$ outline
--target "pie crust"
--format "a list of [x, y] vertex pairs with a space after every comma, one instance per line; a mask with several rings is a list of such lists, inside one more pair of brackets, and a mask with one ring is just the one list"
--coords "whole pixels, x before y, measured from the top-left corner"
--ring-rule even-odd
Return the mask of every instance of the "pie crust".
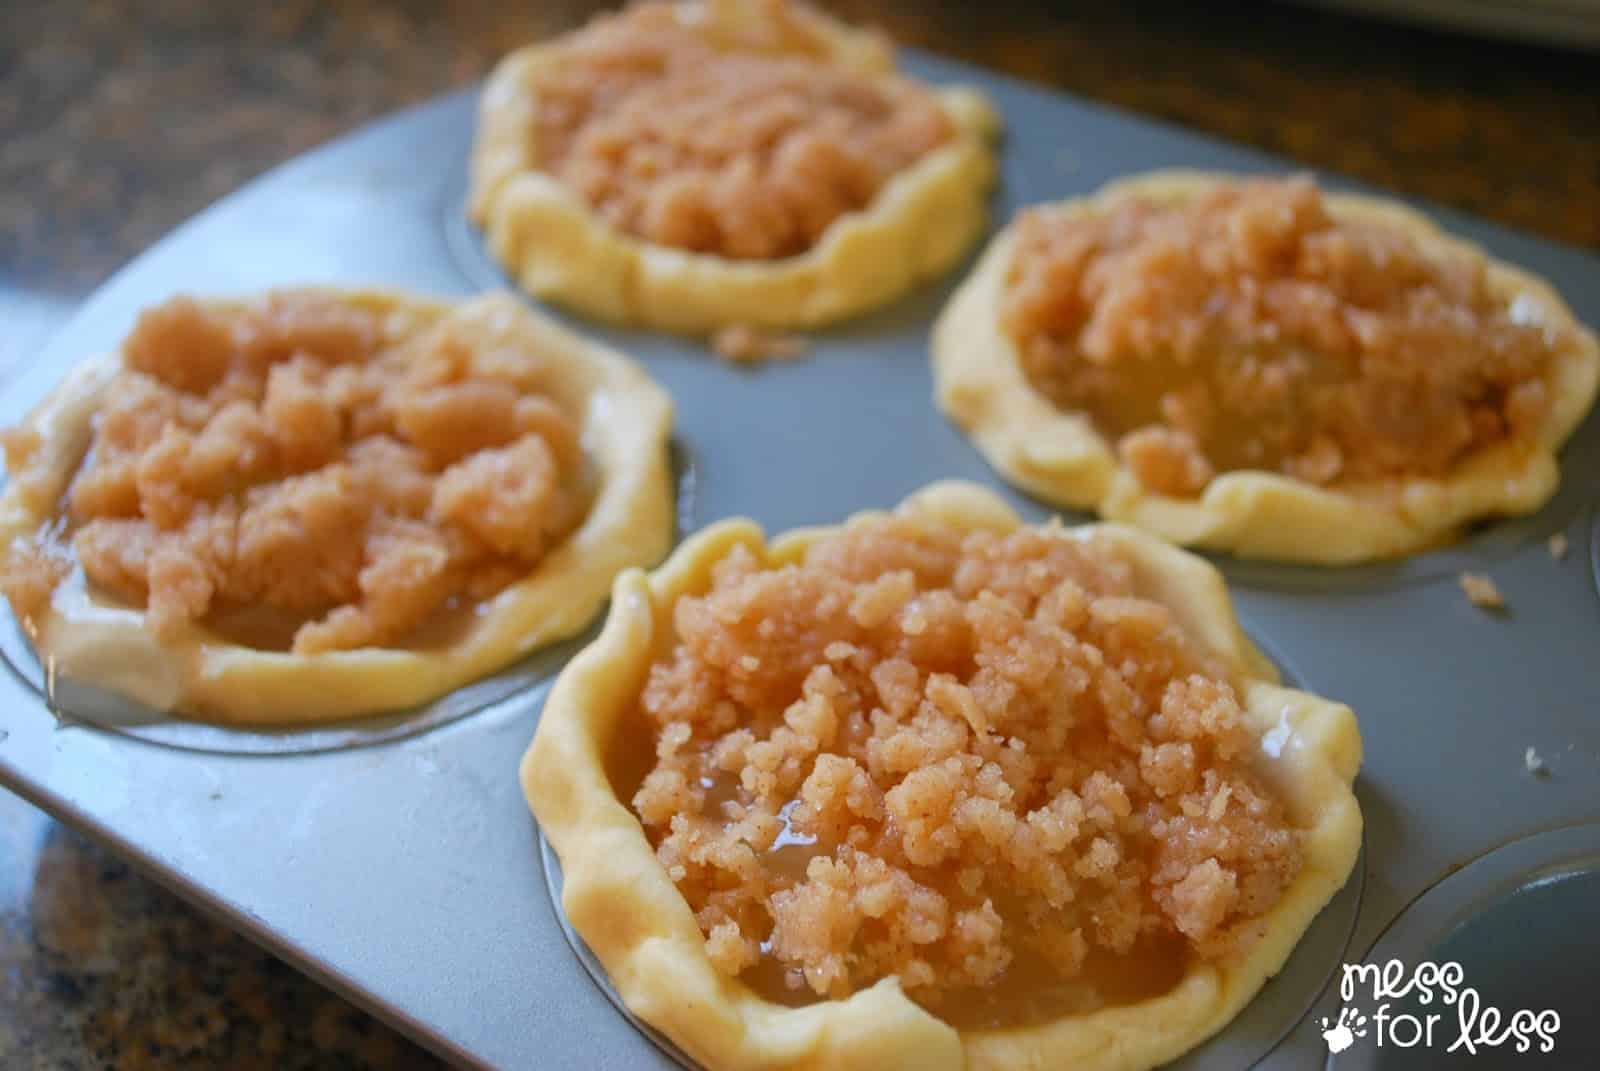
[[[538, 562], [533, 572], [486, 600], [464, 632], [442, 647], [416, 650], [371, 647], [306, 654], [260, 650], [225, 641], [193, 624], [174, 642], [160, 642], [148, 631], [144, 611], [101, 601], [81, 585], [61, 584], [47, 609], [28, 623], [34, 648], [50, 672], [126, 696], [154, 708], [217, 722], [292, 725], [399, 710], [427, 701], [491, 672], [540, 646], [578, 633], [593, 619], [618, 571], [659, 561], [671, 545], [674, 521], [667, 448], [672, 408], [666, 393], [630, 360], [565, 330], [506, 293], [450, 304], [393, 292], [329, 290], [324, 291], [382, 313], [386, 337], [395, 341], [448, 318], [482, 344], [533, 352], [549, 364], [551, 400], [581, 419], [581, 444], [596, 481], [590, 507], [579, 526]], [[71, 372], [23, 421], [43, 442], [0, 496], [0, 538], [8, 545], [48, 525], [91, 443], [95, 412], [122, 364], [119, 354], [91, 359]], [[205, 304], [224, 309], [244, 302], [219, 300]]]
[[[1006, 480], [1054, 504], [1098, 512], [1103, 518], [1136, 524], [1171, 541], [1253, 557], [1322, 564], [1346, 564], [1409, 554], [1447, 541], [1462, 524], [1485, 516], [1530, 514], [1552, 497], [1560, 481], [1556, 453], [1589, 411], [1600, 375], [1600, 344], [1545, 281], [1487, 256], [1477, 247], [1446, 234], [1422, 214], [1391, 201], [1353, 194], [1323, 194], [1333, 216], [1377, 222], [1411, 233], [1422, 247], [1486, 260], [1490, 285], [1547, 323], [1566, 328], [1549, 370], [1551, 406], [1533, 446], [1505, 441], [1475, 452], [1443, 478], [1408, 477], [1325, 488], [1268, 471], [1242, 470], [1220, 473], [1195, 500], [1162, 495], [1146, 489], [1119, 461], [1114, 448], [1081, 413], [1059, 409], [1028, 383], [1013, 342], [999, 324], [999, 309], [1012, 249], [1011, 228], [998, 235], [945, 309], [934, 329], [932, 355], [938, 404]], [[1091, 197], [1062, 201], [1055, 210], [1072, 214], [1093, 212], [1111, 198], [1132, 193], [1169, 203], [1196, 197], [1231, 176], [1177, 170], [1152, 173], [1108, 185]]]
[[[562, 861], [566, 916], [601, 961], [628, 1008], [712, 1070], [758, 1068], [1146, 1068], [1174, 1059], [1226, 1025], [1284, 963], [1312, 920], [1350, 875], [1360, 848], [1362, 821], [1351, 787], [1362, 753], [1356, 721], [1349, 708], [1278, 685], [1275, 669], [1239, 630], [1221, 576], [1208, 564], [1130, 527], [1101, 524], [1072, 529], [1074, 538], [1111, 543], [1133, 563], [1138, 593], [1168, 604], [1192, 637], [1239, 673], [1242, 697], [1253, 721], [1276, 742], [1260, 754], [1261, 768], [1282, 793], [1290, 818], [1303, 832], [1303, 867], [1276, 907], [1262, 918], [1264, 935], [1236, 966], [1196, 965], [1174, 989], [1157, 997], [1029, 1027], [959, 1032], [910, 1001], [893, 975], [849, 997], [792, 1009], [769, 1002], [713, 966], [694, 915], [653, 851], [640, 823], [609, 782], [603, 760], [640, 693], [651, 662], [672, 649], [672, 610], [678, 598], [708, 590], [713, 566], [738, 545], [772, 567], [797, 560], [831, 529], [798, 530], [767, 543], [761, 530], [747, 519], [716, 523], [684, 543], [663, 566], [649, 574], [633, 569], [618, 577], [603, 634], [572, 661], [553, 687], [534, 740], [521, 765], [521, 783], [535, 815]], [[898, 507], [969, 529], [1011, 530], [1022, 522], [995, 494], [971, 484], [948, 482], [929, 486]]]
[[[890, 179], [866, 210], [838, 217], [808, 251], [791, 257], [765, 261], [735, 260], [644, 242], [605, 223], [581, 198], [541, 167], [530, 133], [537, 103], [535, 77], [563, 61], [560, 38], [520, 49], [502, 60], [485, 85], [472, 155], [468, 212], [482, 229], [495, 258], [533, 296], [558, 302], [600, 319], [689, 334], [704, 334], [734, 324], [776, 329], [810, 328], [830, 323], [887, 302], [950, 267], [978, 237], [987, 222], [986, 200], [995, 170], [990, 144], [999, 126], [995, 111], [978, 92], [960, 87], [936, 91], [954, 129], [951, 139]], [[895, 74], [892, 53], [882, 38], [796, 4], [789, 11], [832, 63], [887, 79]], [[680, 5], [682, 21], [707, 34], [766, 16], [759, 5], [726, 0], [688, 0]]]

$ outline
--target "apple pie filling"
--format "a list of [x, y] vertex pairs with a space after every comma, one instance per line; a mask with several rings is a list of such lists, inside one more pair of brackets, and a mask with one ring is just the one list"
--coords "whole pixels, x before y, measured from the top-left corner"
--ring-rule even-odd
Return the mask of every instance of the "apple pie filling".
[[1422, 247], [1412, 233], [1378, 220], [1335, 218], [1310, 178], [1232, 181], [1177, 203], [1126, 192], [1089, 211], [1034, 210], [1020, 217], [1000, 315], [1031, 384], [1060, 409], [1084, 412], [1145, 487], [1178, 497], [1198, 494], [1216, 473], [1245, 469], [1276, 471], [1316, 485], [1331, 486], [1405, 477], [1438, 477], [1481, 448], [1507, 440], [1532, 442], [1551, 404], [1547, 382], [1559, 331], [1493, 286], [1484, 259]]
[[813, 544], [798, 563], [768, 569], [739, 547], [717, 564], [709, 591], [675, 604], [673, 641], [651, 667], [639, 702], [640, 730], [611, 753], [610, 779], [640, 818], [660, 861], [696, 915], [713, 965], [784, 1004], [842, 997], [894, 975], [913, 999], [957, 1027], [1021, 1025], [1133, 1002], [1171, 990], [1194, 962], [1236, 963], [1262, 934], [1263, 921], [1301, 869], [1301, 836], [1257, 764], [1260, 748], [1228, 671], [1189, 637], [1166, 606], [1135, 594], [1132, 568], [1113, 547], [1048, 526], [973, 533], [926, 516], [896, 515], [853, 524]]
[[815, 32], [784, 2], [764, 2], [761, 18], [742, 19], [709, 32], [690, 16], [694, 5], [643, 3], [589, 25], [563, 45], [562, 60], [538, 74], [531, 135], [539, 164], [581, 197], [611, 226], [655, 244], [736, 259], [777, 259], [811, 249], [835, 218], [865, 208], [889, 179], [953, 136], [952, 125], [932, 92], [909, 81], [856, 70], [828, 60]]
[[[98, 594], [144, 610], [149, 629], [161, 639], [197, 625], [244, 646], [309, 653], [377, 646], [429, 646], [477, 604], [523, 576], [583, 518], [588, 494], [577, 420], [542, 391], [540, 363], [524, 353], [477, 348], [446, 320], [394, 337], [380, 309], [318, 293], [285, 291], [245, 305], [206, 304], [179, 297], [145, 312], [122, 347], [123, 365], [105, 390], [86, 453], [60, 502], [57, 523], [8, 549], [0, 584], [24, 620], [43, 610], [61, 582], [87, 583]], [[17, 474], [44, 444], [35, 430], [6, 432], [7, 465]]]

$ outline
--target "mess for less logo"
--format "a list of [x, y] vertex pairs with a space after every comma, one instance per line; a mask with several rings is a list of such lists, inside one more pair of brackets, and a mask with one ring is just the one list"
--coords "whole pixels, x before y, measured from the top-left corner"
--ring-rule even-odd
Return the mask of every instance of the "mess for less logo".
[[[1476, 989], [1464, 984], [1464, 969], [1454, 960], [1440, 964], [1424, 961], [1409, 971], [1399, 959], [1380, 964], [1344, 964], [1340, 983], [1341, 1009], [1336, 1019], [1321, 1018], [1321, 1034], [1331, 1054], [1343, 1053], [1363, 1038], [1372, 1037], [1378, 1047], [1408, 1048], [1446, 1046], [1445, 1051], [1476, 1055], [1481, 1050], [1508, 1047], [1518, 1053], [1553, 1052], [1562, 1020], [1556, 1010], [1517, 1009], [1508, 1015], [1497, 1008], [1485, 1005]], [[1362, 998], [1370, 1002], [1371, 1015], [1360, 1010], [1356, 1002]], [[1403, 1000], [1420, 1011], [1397, 1009], [1395, 1003]], [[1430, 1010], [1436, 1005], [1450, 1012]]]

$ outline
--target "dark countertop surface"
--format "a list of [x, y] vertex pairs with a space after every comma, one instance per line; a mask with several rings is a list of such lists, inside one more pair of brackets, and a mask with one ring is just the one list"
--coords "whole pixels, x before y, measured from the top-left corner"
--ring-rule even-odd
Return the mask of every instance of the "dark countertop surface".
[[[269, 5], [191, 0], [9, 0], [0, 7], [0, 370], [26, 359], [33, 342], [119, 265], [199, 209], [258, 173], [365, 121], [481, 77], [498, 56], [530, 38], [571, 26], [599, 5], [571, 0], [516, 5], [430, 0], [290, 0]], [[1600, 59], [1446, 36], [1277, 5], [1100, 4], [845, 0], [827, 5], [854, 19], [872, 19], [904, 41], [1240, 141], [1583, 246], [1600, 247]], [[16, 798], [0, 791], [0, 1068], [408, 1068], [437, 1066], [436, 1061], [346, 1003], [202, 916], [101, 849]]]

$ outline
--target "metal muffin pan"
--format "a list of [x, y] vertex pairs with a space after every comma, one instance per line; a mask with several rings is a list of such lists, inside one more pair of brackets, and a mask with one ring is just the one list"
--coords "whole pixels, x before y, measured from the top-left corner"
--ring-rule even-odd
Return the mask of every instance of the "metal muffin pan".
[[[475, 1067], [672, 1067], [672, 1058], [614, 1007], [593, 964], [586, 975], [548, 891], [559, 884], [515, 779], [551, 676], [573, 644], [511, 669], [472, 710], [297, 733], [250, 733], [134, 717], [114, 703], [91, 712], [62, 693], [61, 707], [117, 723], [106, 729], [50, 713], [13, 633], [0, 646], [21, 671], [0, 675], [0, 782], [136, 860], [166, 884], [457, 1063]], [[1396, 563], [1332, 570], [1215, 559], [1229, 578], [1240, 619], [1303, 687], [1351, 704], [1359, 716], [1367, 756], [1357, 787], [1367, 825], [1362, 862], [1284, 968], [1231, 1027], [1180, 1063], [1187, 1068], [1319, 1068], [1328, 1058], [1316, 1021], [1336, 1009], [1338, 965], [1364, 959], [1391, 932], [1430, 949], [1470, 924], [1469, 946], [1502, 948], [1495, 971], [1543, 969], [1515, 958], [1524, 916], [1500, 901], [1557, 862], [1592, 891], [1600, 860], [1516, 854], [1527, 838], [1600, 818], [1600, 601], [1594, 591], [1600, 531], [1591, 532], [1600, 461], [1600, 418], [1591, 416], [1563, 454], [1563, 491], [1536, 516], [1487, 525], [1455, 546]], [[892, 504], [932, 479], [958, 477], [1005, 487], [932, 404], [927, 328], [966, 267], [878, 313], [814, 335], [805, 359], [747, 371], [710, 358], [701, 343], [565, 320], [638, 357], [674, 396], [685, 527], [743, 513], [775, 532]], [[0, 420], [15, 420], [78, 360], [117, 344], [140, 308], [177, 292], [230, 293], [303, 282], [395, 286], [447, 297], [507, 284], [460, 213], [476, 98], [469, 90], [385, 120], [277, 169], [184, 225], [106, 284], [0, 396]], [[1293, 165], [941, 59], [910, 53], [906, 66], [932, 82], [967, 82], [988, 92], [1007, 121], [994, 226], [1025, 204], [1085, 192], [1115, 176], [1170, 165], [1281, 172]], [[1600, 322], [1600, 258], [1440, 210], [1439, 222], [1553, 281], [1586, 323]], [[1462, 568], [1492, 574], [1510, 611], [1494, 616], [1470, 606], [1454, 580]], [[1574, 932], [1600, 932], [1600, 898], [1564, 894], [1556, 903]], [[1598, 981], [1593, 958], [1564, 964], [1565, 976]], [[1523, 764], [1530, 745], [1548, 762], [1548, 776], [1532, 777]], [[1428, 908], [1435, 885], [1461, 905], [1456, 914]], [[1544, 539], [1565, 531], [1572, 553], [1553, 560]], [[1005, 491], [1030, 519], [1048, 515], [1043, 505]], [[1581, 1019], [1564, 1026], [1564, 1041], [1597, 1029]], [[1509, 844], [1494, 866], [1467, 865]]]

